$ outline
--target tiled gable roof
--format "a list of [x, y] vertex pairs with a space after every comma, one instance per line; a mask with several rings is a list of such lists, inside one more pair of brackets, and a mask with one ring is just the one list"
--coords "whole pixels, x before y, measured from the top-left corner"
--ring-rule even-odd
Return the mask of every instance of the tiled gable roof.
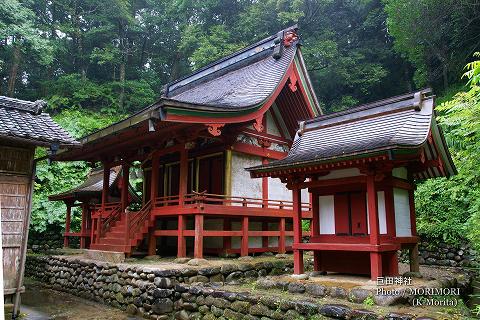
[[447, 150], [444, 158], [450, 176], [455, 173], [455, 169], [434, 118], [434, 108], [433, 97], [430, 90], [425, 90], [380, 101], [350, 109], [346, 111], [317, 117], [302, 123], [292, 147], [287, 156], [283, 159], [272, 162], [266, 165], [248, 168], [249, 171], [263, 170], [268, 171], [297, 166], [305, 166], [325, 162], [331, 162], [389, 150], [410, 149], [420, 148], [426, 143], [429, 133], [433, 130], [437, 145], [443, 149]]
[[50, 118], [49, 114], [41, 112], [46, 102], [40, 101], [33, 102], [0, 96], [0, 138], [12, 139], [21, 139], [37, 145], [47, 145], [53, 143], [57, 143], [61, 145], [74, 145], [79, 143], [73, 138], [62, 128]]

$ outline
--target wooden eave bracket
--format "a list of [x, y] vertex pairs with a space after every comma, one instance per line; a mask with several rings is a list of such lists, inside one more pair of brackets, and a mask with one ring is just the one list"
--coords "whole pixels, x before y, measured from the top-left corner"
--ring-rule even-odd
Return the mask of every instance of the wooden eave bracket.
[[262, 113], [262, 115], [256, 118], [254, 123], [253, 126], [257, 132], [263, 132], [264, 130], [263, 119], [264, 115]]
[[206, 124], [207, 128], [208, 128], [208, 132], [213, 136], [220, 136], [221, 134], [221, 130], [219, 130], [225, 126], [225, 124]]

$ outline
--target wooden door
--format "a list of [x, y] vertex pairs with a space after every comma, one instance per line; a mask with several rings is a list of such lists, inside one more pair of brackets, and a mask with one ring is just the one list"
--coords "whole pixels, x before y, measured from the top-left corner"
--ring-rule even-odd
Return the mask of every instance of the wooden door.
[[351, 223], [352, 229], [351, 233], [354, 235], [367, 235], [367, 223], [366, 200], [366, 196], [365, 192], [359, 192], [355, 193], [350, 193], [350, 201]]
[[349, 197], [348, 193], [339, 193], [334, 195], [334, 201], [335, 223], [335, 235], [349, 235], [350, 233], [349, 201]]
[[198, 164], [199, 168], [198, 173], [198, 191], [200, 192], [207, 191], [207, 193], [216, 194], [224, 194], [224, 166], [223, 155], [217, 155], [219, 156], [214, 156], [200, 159]]

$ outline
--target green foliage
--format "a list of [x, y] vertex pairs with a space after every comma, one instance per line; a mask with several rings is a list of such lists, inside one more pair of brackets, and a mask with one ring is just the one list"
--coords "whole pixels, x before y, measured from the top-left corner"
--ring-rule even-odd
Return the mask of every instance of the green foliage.
[[480, 187], [480, 116], [480, 86], [473, 79], [479, 73], [480, 63], [472, 63], [467, 66], [466, 76], [470, 81], [470, 89], [465, 92], [459, 92], [450, 100], [443, 103], [436, 108], [439, 113], [438, 120], [445, 131], [446, 140], [459, 173], [450, 179], [438, 179], [427, 181], [419, 185], [416, 194], [416, 204], [418, 215], [418, 225], [420, 233], [433, 238], [442, 238], [449, 242], [456, 242], [467, 237], [480, 249]]
[[476, 38], [480, 30], [480, 6], [476, 1], [436, 0], [384, 0], [385, 10], [388, 15], [387, 24], [389, 32], [395, 39], [395, 49], [413, 63], [416, 69], [414, 79], [418, 86], [433, 85], [446, 90], [452, 81], [457, 82], [457, 75], [473, 51], [480, 47]]

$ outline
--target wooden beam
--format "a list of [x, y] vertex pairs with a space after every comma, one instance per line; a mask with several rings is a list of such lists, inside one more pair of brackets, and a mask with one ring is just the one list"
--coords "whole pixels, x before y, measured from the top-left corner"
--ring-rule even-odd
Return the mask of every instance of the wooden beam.
[[286, 226], [286, 218], [282, 217], [279, 222], [279, 227], [280, 235], [278, 240], [279, 252], [279, 253], [284, 254], [286, 251], [286, 236], [285, 232]]
[[377, 192], [375, 182], [375, 175], [370, 173], [367, 177], [367, 188], [368, 210], [368, 215], [370, 230], [370, 244], [374, 245], [378, 245], [380, 243], [379, 228], [378, 210], [377, 199]]
[[194, 250], [194, 257], [197, 258], [203, 258], [203, 247], [204, 217], [202, 214], [199, 214], [195, 215], [195, 229]]
[[184, 232], [186, 228], [186, 216], [180, 215], [178, 215], [178, 226], [177, 253], [177, 258], [186, 257], [186, 242], [184, 234]]
[[86, 216], [86, 204], [84, 203], [82, 203], [81, 208], [82, 212], [81, 213], [81, 228], [80, 232], [82, 235], [80, 238], [80, 249], [84, 249], [86, 245], [86, 238], [85, 233], [87, 225]]
[[241, 247], [241, 251], [240, 255], [243, 256], [248, 256], [248, 255], [249, 247], [248, 249], [249, 243], [249, 236], [248, 232], [249, 226], [249, 217], [247, 216], [243, 216], [242, 221], [242, 228]]
[[188, 149], [186, 149], [184, 144], [182, 144], [182, 148], [180, 149], [179, 180], [179, 205], [182, 206], [184, 205], [185, 195], [187, 194], [188, 186]]
[[[293, 238], [294, 247], [302, 242], [302, 221], [301, 217], [302, 213], [301, 200], [301, 189], [292, 189], [293, 209], [293, 228], [294, 234]], [[303, 251], [297, 247], [294, 251], [294, 274], [303, 274], [304, 272]]]
[[276, 160], [279, 159], [283, 159], [288, 154], [285, 152], [281, 152], [268, 149], [259, 147], [244, 143], [240, 142], [236, 142], [231, 148], [235, 151], [242, 153], [263, 157]]
[[122, 163], [122, 175], [121, 202], [121, 207], [122, 213], [125, 212], [126, 208], [128, 207], [128, 202], [129, 192], [128, 188], [129, 184], [129, 174], [130, 164], [126, 163]]
[[[65, 229], [65, 233], [69, 233], [70, 232], [71, 216], [71, 208], [70, 204], [66, 204], [67, 209], [66, 212]], [[67, 248], [69, 247], [69, 240], [68, 236], [64, 236], [64, 247]]]

